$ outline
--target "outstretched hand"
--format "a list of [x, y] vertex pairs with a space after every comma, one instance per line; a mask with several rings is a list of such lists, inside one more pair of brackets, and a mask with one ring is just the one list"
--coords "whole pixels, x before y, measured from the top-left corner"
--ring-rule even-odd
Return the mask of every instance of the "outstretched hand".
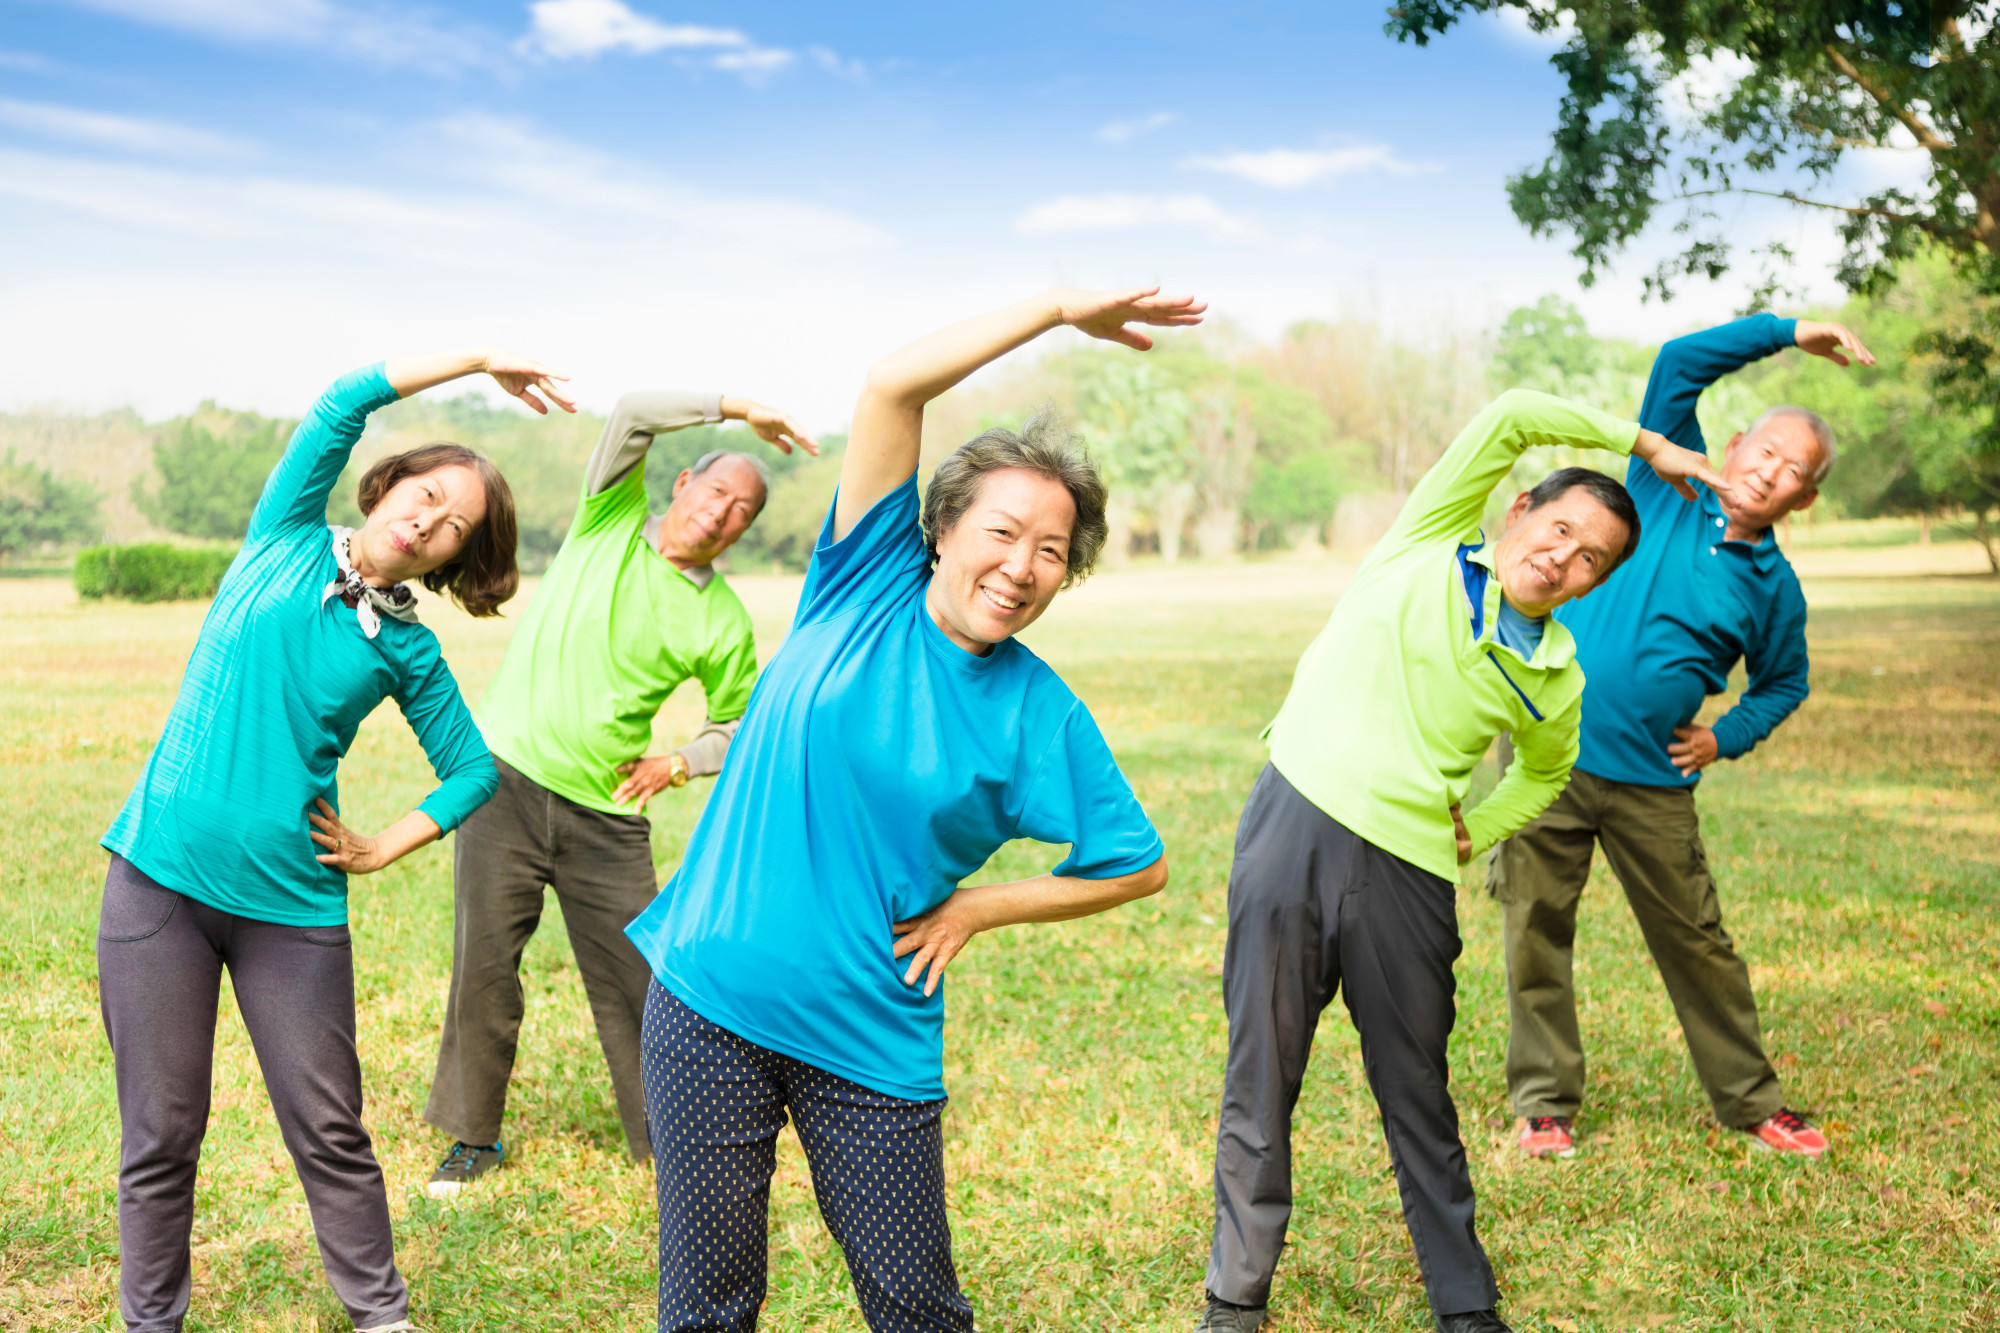
[[567, 412], [575, 413], [576, 407], [574, 401], [556, 388], [554, 381], [568, 381], [568, 376], [554, 371], [538, 362], [494, 349], [486, 353], [483, 369], [509, 394], [521, 400], [539, 414], [546, 415], [549, 408], [536, 393], [536, 389]]
[[1153, 345], [1152, 336], [1126, 325], [1135, 323], [1171, 327], [1190, 326], [1200, 323], [1207, 304], [1191, 296], [1160, 296], [1158, 286], [1117, 292], [1088, 292], [1065, 290], [1057, 295], [1061, 321], [1094, 338], [1111, 341], [1139, 350], [1149, 350]]
[[1720, 495], [1728, 495], [1733, 488], [1709, 463], [1705, 455], [1676, 445], [1659, 433], [1641, 427], [1631, 453], [1652, 466], [1653, 470], [1686, 500], [1692, 502], [1698, 498], [1688, 481], [1699, 480]]
[[816, 457], [821, 452], [818, 444], [790, 416], [751, 400], [730, 398], [723, 401], [721, 414], [726, 418], [743, 420], [759, 438], [789, 455], [795, 446]]
[[1800, 319], [1795, 323], [1794, 344], [1802, 350], [1846, 367], [1851, 364], [1850, 356], [1864, 365], [1874, 365], [1877, 359], [1848, 328], [1836, 322]]

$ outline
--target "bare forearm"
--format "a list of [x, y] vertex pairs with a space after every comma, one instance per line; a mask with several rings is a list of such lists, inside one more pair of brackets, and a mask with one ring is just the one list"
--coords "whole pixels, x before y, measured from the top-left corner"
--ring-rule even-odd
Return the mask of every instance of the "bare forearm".
[[877, 500], [905, 482], [917, 469], [925, 405], [984, 365], [1064, 322], [1058, 294], [1051, 292], [973, 318], [921, 338], [874, 364], [856, 405], [843, 465], [835, 521], [836, 537], [843, 536]]
[[414, 810], [376, 836], [374, 841], [380, 868], [392, 864], [410, 853], [442, 836], [441, 828], [431, 817], [420, 810]]
[[1066, 876], [1044, 875], [1022, 880], [960, 889], [956, 895], [982, 931], [1015, 924], [1058, 922], [1093, 915], [1158, 892], [1167, 881], [1167, 864], [1163, 858], [1139, 872], [1106, 879], [1088, 879]]
[[407, 398], [428, 388], [486, 370], [489, 348], [473, 347], [454, 351], [394, 358], [384, 362], [384, 376], [400, 397]]

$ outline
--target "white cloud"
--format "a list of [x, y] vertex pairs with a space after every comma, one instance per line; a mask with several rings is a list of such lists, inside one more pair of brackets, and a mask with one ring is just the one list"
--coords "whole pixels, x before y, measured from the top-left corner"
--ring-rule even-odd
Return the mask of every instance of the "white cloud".
[[1065, 196], [1030, 207], [1015, 223], [1015, 230], [1025, 236], [1080, 232], [1129, 230], [1162, 226], [1192, 227], [1222, 237], [1244, 237], [1258, 234], [1254, 226], [1227, 213], [1205, 195], [1154, 196], [1110, 193], [1091, 196]]
[[1095, 137], [1102, 142], [1112, 144], [1122, 144], [1151, 133], [1177, 120], [1175, 113], [1159, 111], [1146, 116], [1127, 120], [1109, 122], [1096, 131]]
[[646, 55], [662, 52], [709, 53], [704, 63], [756, 83], [797, 60], [793, 51], [760, 46], [740, 30], [689, 24], [670, 24], [638, 12], [618, 0], [537, 0], [529, 6], [532, 27], [516, 48], [526, 53], [559, 60], [592, 59], [612, 51]]
[[815, 63], [828, 72], [840, 77], [863, 83], [867, 82], [867, 70], [860, 59], [844, 59], [835, 51], [827, 47], [815, 45], [807, 48], [807, 53]]
[[94, 144], [139, 153], [173, 156], [241, 157], [255, 150], [248, 140], [161, 121], [137, 119], [0, 97], [0, 124], [46, 136]]
[[235, 44], [309, 47], [376, 64], [410, 67], [436, 73], [458, 73], [470, 68], [494, 68], [503, 62], [497, 44], [482, 31], [466, 26], [444, 28], [420, 14], [391, 7], [353, 8], [321, 0], [66, 0], [70, 4], [156, 26], [197, 34]]
[[[1576, 32], [1572, 18], [1566, 11], [1561, 12], [1553, 26], [1541, 32], [1535, 31], [1527, 14], [1517, 7], [1505, 6], [1489, 12], [1488, 20], [1509, 43], [1541, 51], [1551, 51], [1568, 41]], [[1546, 12], [1557, 12], [1558, 7], [1551, 2], [1536, 6]]]
[[53, 68], [53, 63], [45, 57], [32, 53], [4, 49], [0, 49], [0, 68], [11, 69], [27, 72], [45, 72]]
[[1319, 150], [1280, 149], [1189, 157], [1182, 166], [1232, 174], [1266, 186], [1288, 189], [1300, 187], [1321, 179], [1369, 169], [1378, 169], [1396, 175], [1410, 175], [1426, 168], [1400, 160], [1389, 147], [1377, 143]]
[[1755, 63], [1749, 58], [1733, 52], [1724, 51], [1714, 56], [1701, 56], [1690, 61], [1688, 68], [1668, 82], [1662, 90], [1662, 103], [1670, 123], [1682, 130], [1692, 128], [1705, 113], [1730, 94], [1738, 83], [1755, 69]]

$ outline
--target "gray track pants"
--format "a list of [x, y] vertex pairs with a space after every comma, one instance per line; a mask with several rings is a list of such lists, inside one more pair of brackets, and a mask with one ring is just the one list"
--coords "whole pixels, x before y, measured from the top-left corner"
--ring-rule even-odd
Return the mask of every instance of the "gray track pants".
[[98, 941], [101, 1007], [113, 1052], [122, 1132], [118, 1188], [121, 1310], [128, 1329], [172, 1333], [182, 1327], [191, 1294], [190, 1247], [198, 1159], [208, 1120], [221, 973], [226, 966], [284, 1139], [304, 1187], [324, 1267], [331, 1285], [358, 1328], [377, 1327], [406, 1317], [408, 1292], [394, 1264], [391, 1225], [383, 1175], [362, 1122], [362, 1082], [356, 1047], [352, 956], [348, 927], [288, 927], [227, 913], [163, 887], [114, 854], [105, 887]]
[[1474, 1197], [1448, 1082], [1447, 1044], [1455, 1017], [1453, 964], [1461, 950], [1452, 884], [1366, 842], [1310, 803], [1272, 766], [1266, 766], [1254, 787], [1238, 826], [1229, 890], [1229, 922], [1223, 979], [1230, 1037], [1215, 1166], [1216, 1224], [1206, 1289], [1223, 1300], [1254, 1307], [1266, 1304], [1292, 1210], [1290, 1127], [1320, 1013], [1341, 990], [1360, 1037], [1365, 1071], [1378, 1103], [1406, 1220], [1434, 1313], [1444, 1315], [1495, 1307], [1498, 1288], [1474, 1228]]
[[647, 818], [599, 812], [547, 789], [495, 757], [500, 782], [495, 796], [465, 820], [454, 841], [455, 928], [452, 974], [435, 1075], [423, 1118], [465, 1143], [485, 1145], [498, 1142], [525, 1006], [519, 971], [524, 950], [539, 924], [548, 886], [558, 897], [607, 1065], [629, 1151], [638, 1160], [650, 1155], [639, 1044], [651, 971], [623, 930], [658, 892]]

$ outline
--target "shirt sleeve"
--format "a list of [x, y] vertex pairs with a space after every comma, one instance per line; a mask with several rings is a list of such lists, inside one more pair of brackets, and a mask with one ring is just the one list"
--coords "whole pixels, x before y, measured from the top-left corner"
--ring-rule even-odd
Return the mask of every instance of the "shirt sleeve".
[[757, 677], [758, 665], [753, 631], [746, 615], [735, 632], [722, 642], [714, 644], [699, 664], [697, 674], [706, 695], [706, 717], [711, 723], [735, 721], [744, 715]]
[[1046, 843], [1071, 844], [1072, 851], [1051, 873], [1090, 879], [1112, 878], [1145, 869], [1164, 855], [1164, 844], [1133, 792], [1089, 712], [1079, 700], [1073, 706], [1040, 759], [1017, 825], [1018, 835]]
[[1738, 702], [1713, 724], [1719, 758], [1735, 759], [1753, 749], [1795, 710], [1809, 694], [1809, 660], [1806, 639], [1806, 603], [1795, 582], [1788, 579], [1780, 593], [1780, 601], [1767, 631], [1745, 654], [1748, 683]]
[[1513, 733], [1515, 757], [1497, 787], [1463, 819], [1472, 844], [1471, 857], [1476, 858], [1513, 834], [1548, 807], [1567, 785], [1580, 748], [1579, 737], [1582, 691], [1563, 711]]
[[1518, 389], [1503, 393], [1473, 418], [1419, 483], [1378, 550], [1399, 549], [1445, 539], [1462, 540], [1476, 530], [1488, 498], [1527, 448], [1560, 445], [1601, 449], [1629, 456], [1639, 426], [1589, 406], [1548, 394]]
[[[1678, 338], [1664, 344], [1653, 365], [1640, 413], [1640, 424], [1684, 448], [1706, 455], [1706, 442], [1698, 420], [1697, 407], [1702, 392], [1721, 377], [1794, 344], [1796, 322], [1766, 313], [1747, 317]], [[1629, 466], [1626, 484], [1643, 514], [1660, 503], [1680, 503], [1680, 496], [1646, 465]]]
[[670, 391], [651, 391], [627, 394], [618, 401], [599, 438], [585, 471], [585, 497], [594, 496], [613, 486], [646, 457], [656, 435], [721, 420], [720, 395]]
[[863, 604], [902, 587], [929, 569], [930, 557], [920, 526], [917, 484], [914, 475], [876, 502], [842, 539], [833, 540], [833, 524], [839, 496], [830, 504], [812, 555], [794, 622], [794, 628], [834, 615], [846, 607]]
[[245, 541], [257, 541], [294, 526], [324, 526], [328, 499], [366, 425], [368, 414], [400, 397], [384, 376], [382, 362], [344, 375], [319, 397], [295, 431], [282, 457], [268, 478], [251, 517]]
[[465, 705], [455, 679], [432, 637], [418, 651], [409, 674], [395, 698], [441, 783], [417, 808], [434, 820], [442, 832], [449, 833], [493, 795], [499, 785], [494, 762]]

